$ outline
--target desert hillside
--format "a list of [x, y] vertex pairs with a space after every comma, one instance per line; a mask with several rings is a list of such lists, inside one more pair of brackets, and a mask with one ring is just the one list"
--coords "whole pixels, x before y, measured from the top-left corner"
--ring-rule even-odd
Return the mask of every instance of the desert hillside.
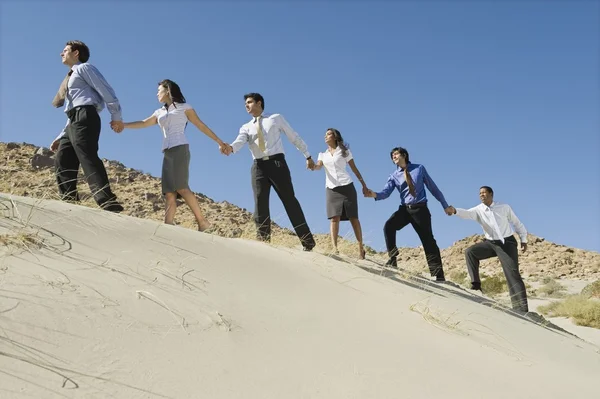
[[[57, 191], [53, 168], [53, 154], [46, 148], [24, 143], [0, 143], [0, 193], [48, 199], [57, 199]], [[522, 274], [531, 281], [543, 278], [596, 280], [600, 277], [600, 253], [568, 247], [550, 242], [540, 237], [530, 235], [528, 252], [522, 254], [520, 259]], [[127, 205], [124, 214], [140, 218], [163, 221], [164, 207], [160, 189], [160, 179], [128, 167], [117, 161], [104, 160], [113, 190]], [[216, 202], [204, 194], [196, 193], [204, 214], [213, 224], [213, 234], [224, 237], [254, 238], [254, 226], [250, 212], [226, 201]], [[446, 272], [465, 271], [463, 252], [469, 246], [483, 238], [479, 234], [462, 239], [442, 251]], [[426, 270], [421, 248], [402, 248], [399, 258], [404, 268], [420, 272]], [[292, 232], [275, 225], [273, 229], [273, 243], [279, 245], [298, 245]], [[182, 227], [197, 228], [192, 214], [186, 206], [177, 216], [176, 222]], [[495, 259], [482, 262], [482, 272], [488, 275], [494, 275], [501, 271], [499, 262]], [[328, 234], [316, 234], [317, 251], [325, 253], [331, 250]], [[83, 197], [82, 205], [97, 207], [91, 198], [86, 184], [79, 184], [80, 192]], [[343, 254], [355, 256], [355, 248], [343, 239], [339, 247]], [[369, 248], [368, 257], [383, 260], [385, 255]]]
[[535, 314], [519, 315], [491, 300], [449, 283], [441, 285], [419, 277], [382, 269], [368, 260], [349, 262], [321, 254], [240, 239], [229, 239], [152, 221], [61, 202], [0, 194], [0, 237], [5, 245], [0, 245], [0, 391], [1, 399], [54, 398], [240, 399], [245, 398], [277, 399], [424, 398], [430, 399], [597, 398], [600, 349]]

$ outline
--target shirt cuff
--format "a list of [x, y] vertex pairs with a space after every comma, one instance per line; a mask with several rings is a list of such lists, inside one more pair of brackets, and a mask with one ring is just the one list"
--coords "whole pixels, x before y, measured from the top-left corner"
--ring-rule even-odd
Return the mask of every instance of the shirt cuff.
[[122, 116], [121, 112], [116, 112], [113, 114], [111, 114], [111, 121], [122, 121]]
[[307, 159], [312, 156], [310, 154], [309, 152], [305, 152], [303, 153], [306, 159]]
[[520, 236], [520, 239], [521, 243], [527, 243], [527, 236]]

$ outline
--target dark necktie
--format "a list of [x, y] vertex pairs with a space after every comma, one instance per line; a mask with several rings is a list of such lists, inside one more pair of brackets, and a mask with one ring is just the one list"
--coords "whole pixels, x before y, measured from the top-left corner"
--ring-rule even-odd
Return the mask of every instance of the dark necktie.
[[68, 87], [68, 82], [70, 77], [73, 72], [74, 71], [70, 70], [62, 82], [57, 93], [52, 101], [53, 106], [57, 107], [57, 108], [62, 106], [64, 105]]
[[408, 164], [404, 169], [404, 176], [409, 189], [409, 193], [416, 199], [416, 193], [413, 180], [412, 181], [412, 177], [408, 170]]

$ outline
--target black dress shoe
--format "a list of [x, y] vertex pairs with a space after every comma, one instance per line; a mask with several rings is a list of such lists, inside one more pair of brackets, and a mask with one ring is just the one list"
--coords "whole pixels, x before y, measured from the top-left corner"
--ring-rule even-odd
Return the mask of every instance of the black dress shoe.
[[124, 210], [123, 206], [119, 203], [115, 201], [106, 201], [108, 202], [102, 204], [101, 207], [104, 210], [115, 213], [120, 213]]
[[389, 258], [385, 265], [386, 267], [397, 268], [397, 258], [394, 256]]
[[303, 251], [309, 252], [313, 250], [313, 248], [317, 245], [314, 243], [310, 244], [304, 244], [303, 247]]

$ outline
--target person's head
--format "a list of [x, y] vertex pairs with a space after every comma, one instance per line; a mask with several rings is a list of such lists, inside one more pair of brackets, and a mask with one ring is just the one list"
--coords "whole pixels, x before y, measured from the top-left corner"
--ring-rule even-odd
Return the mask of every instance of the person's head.
[[62, 63], [71, 67], [79, 62], [84, 63], [88, 61], [90, 56], [90, 51], [86, 44], [82, 42], [77, 40], [68, 41], [65, 46], [61, 53]]
[[337, 148], [339, 146], [342, 151], [342, 156], [347, 158], [348, 152], [348, 148], [341, 135], [340, 131], [334, 128], [328, 128], [325, 135], [325, 141], [327, 145], [333, 148]]
[[186, 100], [181, 91], [180, 87], [173, 80], [165, 79], [158, 83], [158, 87], [157, 96], [159, 102], [163, 103], [167, 107], [174, 102], [177, 103], [185, 103]]
[[491, 205], [493, 201], [493, 195], [494, 193], [492, 188], [488, 186], [482, 186], [480, 189], [479, 195], [481, 202], [485, 204], [487, 206]]
[[398, 166], [403, 167], [407, 165], [410, 161], [409, 160], [409, 155], [408, 151], [404, 148], [400, 147], [396, 147], [391, 150], [390, 155], [393, 162]]
[[262, 95], [258, 93], [249, 93], [244, 95], [245, 105], [247, 112], [255, 117], [261, 115], [265, 107], [264, 103], [264, 99]]

